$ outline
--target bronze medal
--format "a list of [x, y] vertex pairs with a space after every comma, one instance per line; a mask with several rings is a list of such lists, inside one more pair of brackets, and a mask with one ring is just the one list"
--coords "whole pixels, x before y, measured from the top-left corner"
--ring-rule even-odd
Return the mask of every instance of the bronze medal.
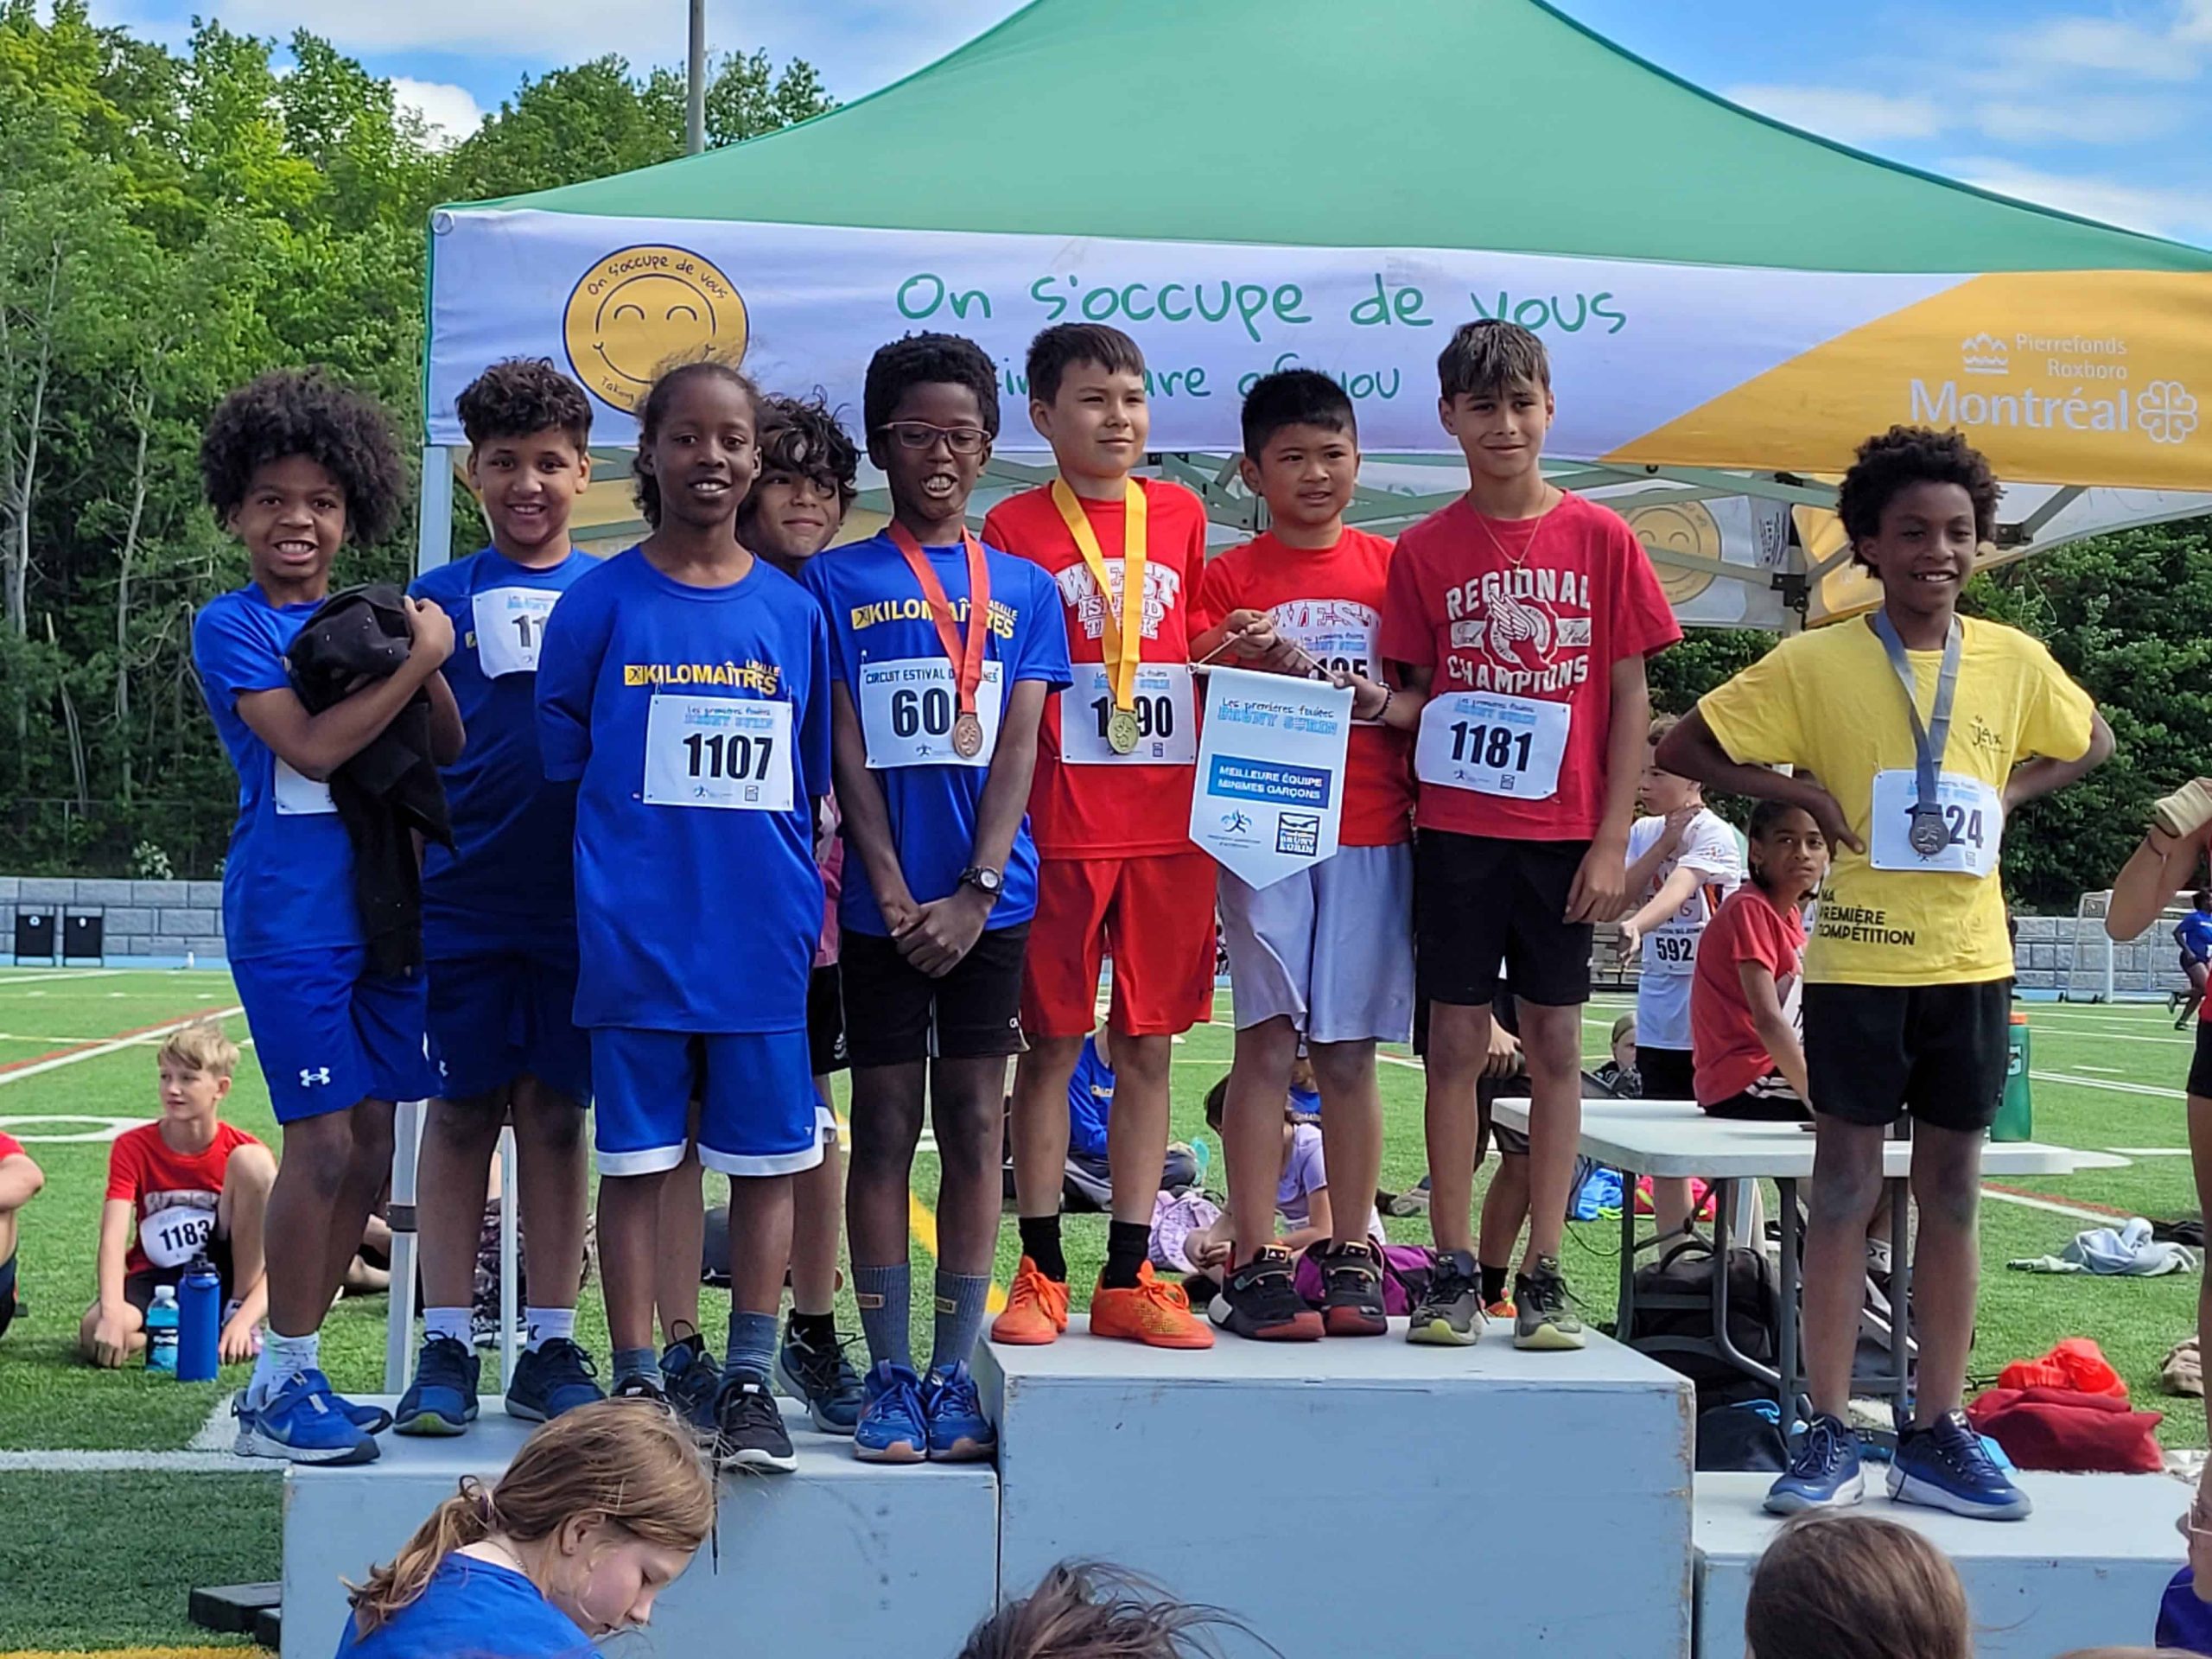
[[976, 713], [963, 711], [957, 717], [951, 731], [951, 746], [956, 754], [963, 760], [972, 760], [981, 753], [985, 740], [982, 722]]
[[1138, 718], [1133, 709], [1116, 708], [1109, 715], [1106, 736], [1109, 746], [1117, 754], [1126, 755], [1135, 752], [1142, 734]]

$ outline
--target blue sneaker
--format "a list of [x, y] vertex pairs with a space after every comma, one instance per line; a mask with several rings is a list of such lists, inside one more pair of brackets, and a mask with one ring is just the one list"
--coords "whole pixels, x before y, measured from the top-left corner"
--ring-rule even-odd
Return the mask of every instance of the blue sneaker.
[[862, 1460], [889, 1463], [920, 1463], [929, 1455], [930, 1434], [921, 1382], [911, 1369], [884, 1361], [873, 1367], [865, 1379], [862, 1408], [854, 1434], [855, 1456]]
[[552, 1338], [519, 1357], [505, 1398], [507, 1415], [541, 1423], [582, 1406], [597, 1402], [606, 1397], [595, 1382], [596, 1368], [580, 1345], [567, 1338]]
[[479, 1413], [480, 1358], [467, 1346], [447, 1336], [427, 1337], [420, 1351], [414, 1377], [400, 1401], [392, 1423], [397, 1433], [406, 1436], [447, 1437], [461, 1435]]
[[1772, 1484], [1764, 1506], [1768, 1513], [1790, 1515], [1810, 1510], [1854, 1505], [1863, 1500], [1864, 1488], [1857, 1433], [1848, 1424], [1832, 1415], [1822, 1414], [1815, 1415], [1792, 1445], [1789, 1468]]
[[671, 1343], [661, 1357], [660, 1365], [667, 1402], [683, 1419], [702, 1435], [712, 1439], [718, 1432], [715, 1402], [724, 1380], [721, 1363], [707, 1353], [702, 1338], [696, 1334]]
[[1901, 1430], [1897, 1452], [1887, 1478], [1887, 1490], [1893, 1501], [1936, 1508], [1969, 1517], [2003, 1521], [2024, 1520], [2031, 1511], [2031, 1500], [2003, 1473], [1961, 1411], [1952, 1411], [1926, 1428]]
[[788, 1394], [807, 1404], [811, 1421], [818, 1433], [852, 1435], [861, 1409], [863, 1393], [861, 1379], [846, 1357], [844, 1340], [834, 1339], [827, 1345], [814, 1344], [791, 1324], [788, 1324], [776, 1361], [776, 1377]]
[[353, 1421], [345, 1401], [334, 1394], [321, 1371], [311, 1369], [293, 1375], [257, 1408], [245, 1407], [242, 1394], [232, 1407], [238, 1426], [234, 1448], [238, 1455], [265, 1457], [317, 1465], [356, 1465], [375, 1460], [380, 1453], [377, 1440]]
[[976, 1385], [967, 1363], [957, 1363], [948, 1372], [932, 1375], [923, 1389], [930, 1460], [965, 1461], [988, 1459], [995, 1450], [995, 1430], [982, 1413]]

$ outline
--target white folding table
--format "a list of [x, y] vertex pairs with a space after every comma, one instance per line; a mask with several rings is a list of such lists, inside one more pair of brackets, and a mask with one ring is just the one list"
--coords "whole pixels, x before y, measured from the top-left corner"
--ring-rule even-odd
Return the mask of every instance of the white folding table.
[[[1625, 1341], [1636, 1303], [1636, 1179], [1702, 1178], [1717, 1188], [1712, 1304], [1713, 1332], [1710, 1348], [1750, 1376], [1777, 1389], [1777, 1399], [1790, 1411], [1801, 1393], [1797, 1323], [1802, 1269], [1796, 1186], [1813, 1173], [1815, 1137], [1797, 1124], [1745, 1122], [1711, 1117], [1689, 1101], [1584, 1099], [1579, 1147], [1584, 1155], [1623, 1174], [1622, 1240], [1617, 1330]], [[1727, 1276], [1730, 1221], [1742, 1185], [1763, 1179], [1775, 1181], [1780, 1194], [1779, 1320], [1777, 1366], [1769, 1366], [1743, 1353], [1729, 1335]], [[1906, 1241], [1911, 1141], [1885, 1141], [1883, 1175], [1891, 1199], [1892, 1282], [1889, 1295], [1893, 1314], [1887, 1367], [1877, 1376], [1854, 1377], [1853, 1392], [1902, 1402], [1909, 1398], [1910, 1263]], [[1983, 1147], [1981, 1167], [1984, 1175], [2067, 1174], [2076, 1167], [2075, 1154], [2066, 1148], [2031, 1141], [1988, 1142]], [[1499, 1098], [1491, 1105], [1494, 1122], [1526, 1134], [1530, 1104], [1526, 1098]]]

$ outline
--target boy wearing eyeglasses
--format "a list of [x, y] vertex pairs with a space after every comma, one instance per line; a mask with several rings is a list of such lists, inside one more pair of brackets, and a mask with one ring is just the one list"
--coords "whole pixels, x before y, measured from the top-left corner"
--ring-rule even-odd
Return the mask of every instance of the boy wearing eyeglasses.
[[[881, 535], [810, 562], [800, 575], [830, 622], [836, 783], [848, 850], [838, 908], [853, 1108], [847, 1204], [854, 1285], [870, 1357], [854, 1446], [862, 1460], [903, 1463], [988, 1457], [995, 1443], [967, 1363], [986, 1311], [1001, 1199], [1001, 1128], [1006, 1059], [1021, 1048], [1019, 1011], [1025, 949], [1037, 899], [1037, 854], [1025, 820], [1045, 703], [1071, 677], [1052, 583], [1036, 566], [984, 546], [967, 530], [964, 512], [999, 425], [996, 369], [982, 350], [964, 338], [925, 333], [884, 346], [871, 360], [862, 393], [869, 456], [886, 474], [893, 516]], [[909, 1344], [908, 1182], [927, 1085], [940, 1160], [933, 1349], [925, 1369], [914, 1365]]]
[[984, 539], [1032, 561], [1052, 576], [1063, 611], [1074, 683], [1046, 709], [1031, 805], [1041, 863], [1036, 937], [1022, 992], [1022, 1026], [1030, 1045], [1018, 1071], [1011, 1121], [1022, 1259], [993, 1341], [1022, 1345], [1052, 1343], [1068, 1324], [1069, 1289], [1058, 1211], [1068, 1141], [1067, 1089], [1084, 1039], [1093, 1027], [1102, 958], [1114, 961], [1110, 1027], [1118, 1081], [1109, 1156], [1114, 1198], [1106, 1260], [1090, 1309], [1090, 1332], [1175, 1350], [1211, 1347], [1214, 1335], [1179, 1288], [1154, 1279], [1148, 1262], [1150, 1221], [1167, 1144], [1172, 1043], [1211, 1014], [1215, 864], [1187, 836], [1198, 746], [1186, 612], [1205, 565], [1207, 518], [1198, 496], [1174, 483], [1131, 476], [1145, 459], [1149, 420], [1144, 359], [1134, 340], [1107, 326], [1063, 323], [1042, 331], [1031, 344], [1027, 365], [1032, 423], [1052, 448], [1059, 478], [998, 505], [984, 523]]

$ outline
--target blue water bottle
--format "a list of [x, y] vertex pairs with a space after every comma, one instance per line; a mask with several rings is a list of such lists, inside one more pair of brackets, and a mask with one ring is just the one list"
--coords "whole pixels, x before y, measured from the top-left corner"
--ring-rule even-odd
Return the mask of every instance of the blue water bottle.
[[166, 1285], [157, 1287], [143, 1319], [148, 1342], [145, 1366], [149, 1372], [175, 1376], [178, 1363], [179, 1309], [175, 1287]]
[[179, 1287], [179, 1340], [176, 1371], [180, 1382], [213, 1381], [219, 1373], [221, 1283], [218, 1271], [204, 1255], [197, 1256], [187, 1268]]

